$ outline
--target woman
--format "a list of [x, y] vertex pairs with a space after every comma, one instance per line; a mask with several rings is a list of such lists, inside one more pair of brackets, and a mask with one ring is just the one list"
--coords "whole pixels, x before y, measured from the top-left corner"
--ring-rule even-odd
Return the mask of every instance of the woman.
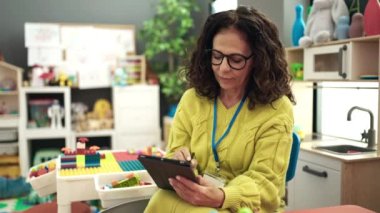
[[280, 211], [284, 204], [282, 200], [285, 190], [285, 179], [291, 147], [293, 122], [292, 105], [294, 98], [289, 85], [291, 78], [287, 70], [287, 64], [284, 58], [284, 49], [278, 37], [278, 32], [274, 24], [256, 10], [243, 7], [212, 15], [208, 18], [186, 71], [186, 77], [191, 88], [185, 92], [179, 104], [173, 123], [168, 144], [167, 157], [184, 160], [192, 160], [193, 164], [203, 176], [197, 176], [199, 182], [195, 183], [182, 177], [173, 178], [169, 180], [175, 191], [159, 190], [152, 198], [145, 212], [212, 212], [214, 208], [221, 212], [236, 212], [243, 207], [262, 212], [271, 212]]

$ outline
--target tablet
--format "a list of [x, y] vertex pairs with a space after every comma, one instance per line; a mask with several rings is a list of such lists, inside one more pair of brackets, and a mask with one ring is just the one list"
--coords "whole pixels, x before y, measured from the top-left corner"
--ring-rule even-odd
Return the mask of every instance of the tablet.
[[196, 177], [193, 170], [190, 165], [190, 162], [181, 160], [177, 160], [146, 155], [139, 155], [138, 159], [142, 164], [148, 172], [158, 187], [164, 189], [174, 190], [170, 184], [168, 178], [174, 178], [179, 175], [184, 177], [195, 182], [196, 182]]

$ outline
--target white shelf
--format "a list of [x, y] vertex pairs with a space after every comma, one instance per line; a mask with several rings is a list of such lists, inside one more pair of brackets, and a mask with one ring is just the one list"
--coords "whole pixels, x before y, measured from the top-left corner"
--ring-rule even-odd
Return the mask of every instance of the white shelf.
[[68, 87], [60, 87], [56, 86], [58, 87], [25, 87], [21, 89], [26, 93], [47, 94], [45, 93], [61, 93], [65, 91], [70, 90], [70, 88]]
[[65, 138], [70, 132], [69, 130], [63, 129], [42, 128], [35, 128], [33, 129], [25, 129], [23, 133], [24, 133], [24, 137], [28, 139], [38, 139], [57, 138]]
[[75, 132], [73, 133], [75, 137], [92, 137], [109, 136], [113, 136], [114, 132], [114, 130], [112, 129], [107, 129], [103, 130], [93, 131], [79, 132]]
[[0, 128], [17, 128], [19, 125], [19, 116], [17, 115], [0, 115]]

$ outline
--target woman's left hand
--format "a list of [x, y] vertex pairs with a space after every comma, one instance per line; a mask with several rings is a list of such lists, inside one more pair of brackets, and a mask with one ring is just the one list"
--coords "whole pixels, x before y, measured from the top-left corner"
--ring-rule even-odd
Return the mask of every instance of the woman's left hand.
[[201, 176], [198, 175], [197, 178], [198, 184], [181, 176], [176, 176], [176, 178], [169, 178], [170, 183], [178, 195], [184, 200], [188, 202], [193, 205], [200, 206], [219, 208], [223, 205], [224, 199], [224, 192], [222, 189], [218, 188], [209, 182]]

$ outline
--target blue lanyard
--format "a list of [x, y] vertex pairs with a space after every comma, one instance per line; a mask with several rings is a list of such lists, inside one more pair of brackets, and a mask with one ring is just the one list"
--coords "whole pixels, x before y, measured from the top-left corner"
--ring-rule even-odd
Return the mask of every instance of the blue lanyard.
[[217, 151], [217, 147], [224, 138], [226, 137], [234, 123], [244, 103], [247, 96], [244, 96], [234, 114], [226, 130], [216, 143], [215, 141], [217, 125], [217, 97], [215, 97], [214, 104], [214, 110], [213, 114], [214, 114], [213, 120], [212, 139], [211, 143], [212, 145], [212, 149], [214, 157], [214, 159], [216, 163], [217, 171], [219, 171], [220, 167], [219, 157]]

